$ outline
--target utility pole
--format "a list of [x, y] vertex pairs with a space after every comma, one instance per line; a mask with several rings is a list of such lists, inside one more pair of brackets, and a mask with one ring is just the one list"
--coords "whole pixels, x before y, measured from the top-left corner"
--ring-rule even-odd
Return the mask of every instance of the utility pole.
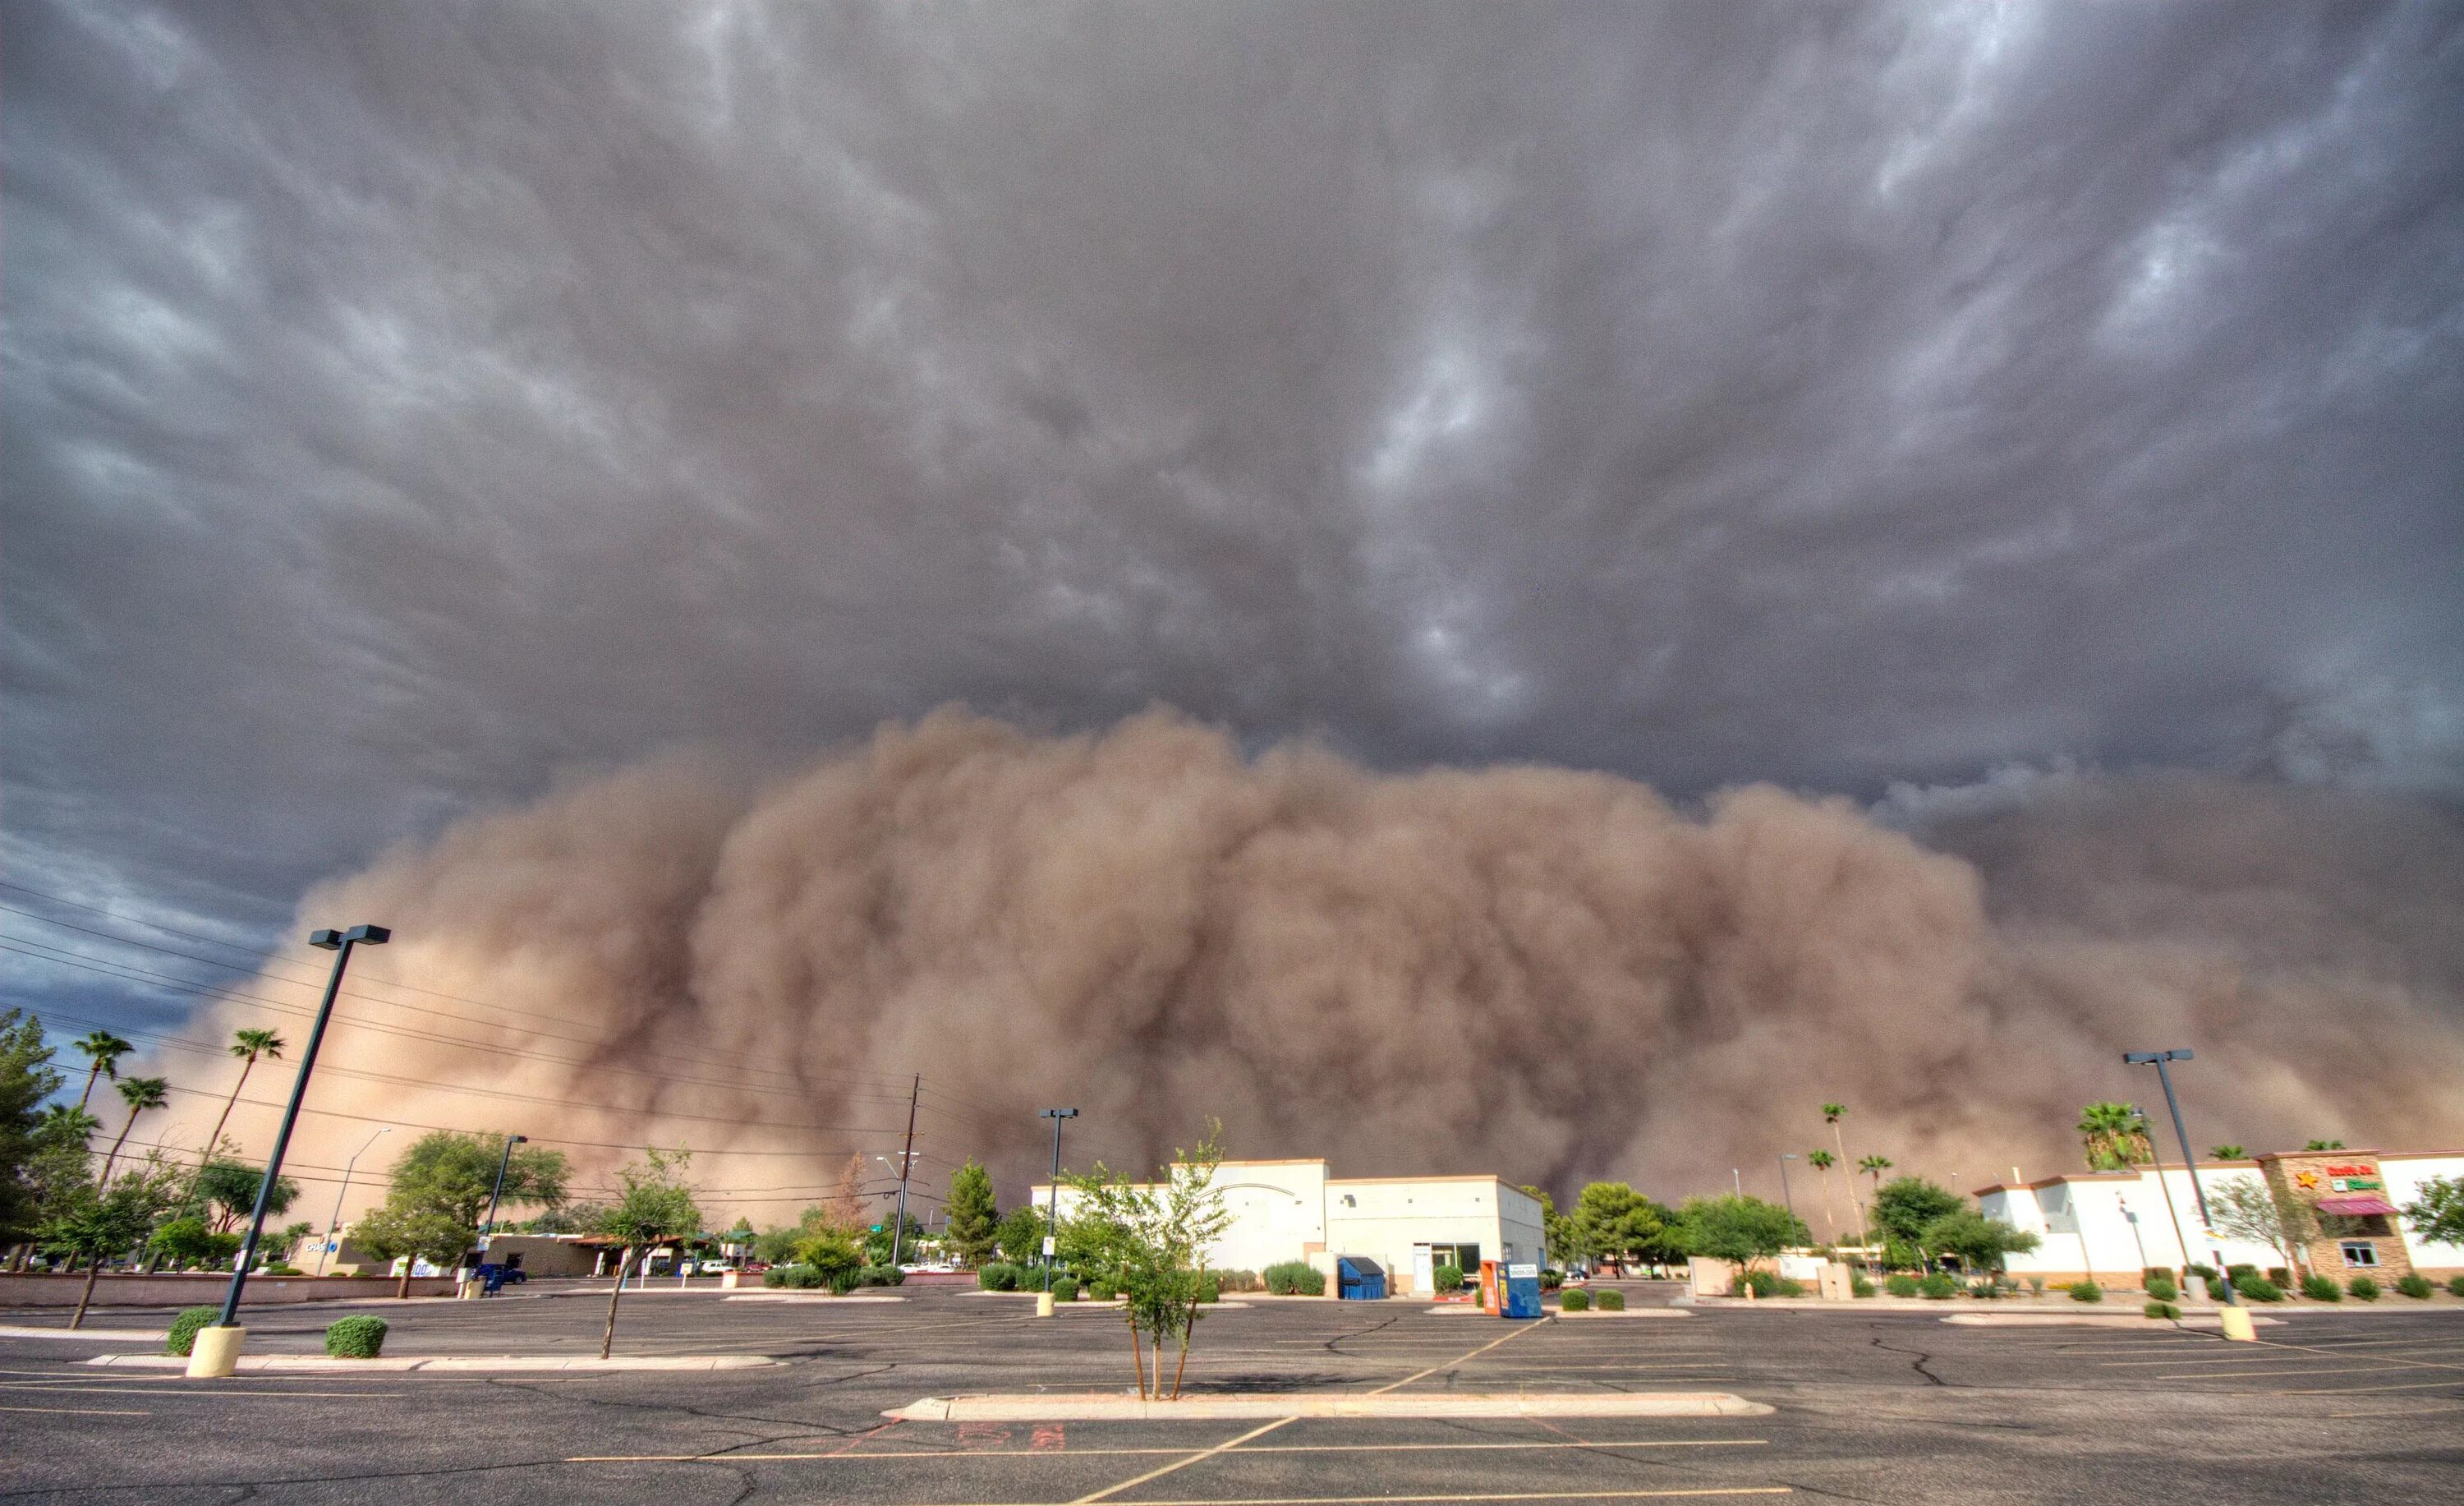
[[893, 1229], [893, 1246], [891, 1265], [894, 1269], [899, 1265], [906, 1216], [908, 1188], [913, 1158], [913, 1143], [918, 1100], [920, 1096], [920, 1073], [914, 1076], [911, 1091], [911, 1106], [900, 1167], [899, 1194]]
[[1788, 1176], [1787, 1162], [1797, 1159], [1793, 1153], [1782, 1153], [1779, 1157], [1779, 1166], [1783, 1186], [1784, 1202], [1792, 1217], [1794, 1217], [1793, 1196]]
[[527, 1142], [527, 1137], [517, 1134], [506, 1137], [499, 1168], [493, 1186], [486, 1218], [480, 1237], [480, 1249], [484, 1253], [493, 1235], [494, 1223], [498, 1207], [502, 1185], [507, 1174], [512, 1148], [517, 1144]]
[[[2124, 1052], [2125, 1065], [2155, 1065], [2184, 1154], [2203, 1229], [2213, 1238], [2213, 1224], [2196, 1170], [2195, 1159], [2166, 1065], [2172, 1060], [2193, 1060], [2193, 1052], [2186, 1048], [2156, 1052]], [[2229, 1307], [2238, 1306], [2235, 1291], [2218, 1250], [2216, 1253], [2218, 1278], [2223, 1292], [2222, 1304]], [[2226, 1337], [2247, 1339], [2251, 1336], [2234, 1333], [2235, 1322], [2227, 1320]]]
[[358, 944], [384, 944], [390, 940], [389, 928], [364, 923], [344, 931], [322, 929], [313, 932], [308, 944], [338, 953], [299, 1065], [293, 1089], [263, 1176], [250, 1224], [215, 1329], [199, 1332], [187, 1374], [197, 1378], [220, 1378], [233, 1373], [245, 1334], [235, 1322], [248, 1273], [262, 1235], [269, 1201], [278, 1180], [282, 1163], [352, 950]]
[[391, 1126], [386, 1126], [374, 1132], [365, 1143], [347, 1160], [325, 1238], [319, 1252], [317, 1275], [321, 1276], [328, 1257], [339, 1245], [340, 1215], [357, 1159], [368, 1150], [382, 1135], [391, 1132]]

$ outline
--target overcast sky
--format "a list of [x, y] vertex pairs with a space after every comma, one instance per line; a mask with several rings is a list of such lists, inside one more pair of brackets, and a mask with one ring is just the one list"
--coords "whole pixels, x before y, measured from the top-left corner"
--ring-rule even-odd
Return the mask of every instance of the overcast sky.
[[698, 741], [769, 767], [950, 699], [1070, 730], [1164, 700], [1262, 742], [1310, 733], [1381, 766], [1538, 759], [1637, 775], [1681, 797], [1754, 778], [1869, 799], [2068, 766], [2229, 769], [2454, 794], [2464, 776], [2464, 12], [2452, 6], [1247, 5], [11, 6], [0, 95], [0, 488], [6, 488], [4, 834], [11, 878], [50, 893], [247, 939], [284, 921], [300, 887], [475, 807], [528, 799], [555, 777]]

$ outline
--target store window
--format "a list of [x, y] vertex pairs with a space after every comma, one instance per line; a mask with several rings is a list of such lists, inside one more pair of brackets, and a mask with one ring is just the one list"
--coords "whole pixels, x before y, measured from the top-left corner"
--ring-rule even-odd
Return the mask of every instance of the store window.
[[1481, 1259], [1481, 1247], [1476, 1244], [1460, 1245], [1436, 1245], [1432, 1247], [1433, 1265], [1454, 1264], [1468, 1276], [1477, 1276]]
[[2366, 1241], [2345, 1241], [2341, 1244], [2341, 1251], [2343, 1262], [2348, 1268], [2376, 1267], [2378, 1262], [2374, 1246]]

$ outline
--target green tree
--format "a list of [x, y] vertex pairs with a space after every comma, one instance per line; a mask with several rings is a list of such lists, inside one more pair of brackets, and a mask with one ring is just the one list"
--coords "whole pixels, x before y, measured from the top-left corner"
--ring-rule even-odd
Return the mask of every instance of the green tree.
[[[1103, 1244], [1117, 1263], [1141, 1398], [1162, 1396], [1161, 1368], [1164, 1342], [1177, 1338], [1180, 1354], [1170, 1399], [1177, 1398], [1201, 1301], [1201, 1270], [1206, 1251], [1232, 1222], [1215, 1179], [1222, 1159], [1220, 1122], [1210, 1119], [1203, 1139], [1195, 1149], [1177, 1150], [1172, 1162], [1160, 1169], [1157, 1187], [1138, 1187], [1099, 1163], [1089, 1173], [1067, 1180], [1082, 1195], [1071, 1222], [1101, 1227]], [[1153, 1344], [1155, 1363], [1151, 1388], [1141, 1340], [1142, 1333]]]
[[120, 1058], [135, 1050], [134, 1044], [104, 1030], [96, 1030], [73, 1043], [74, 1048], [89, 1058], [91, 1065], [77, 1105], [80, 1110], [86, 1109], [98, 1076], [106, 1076], [116, 1081], [118, 1076], [116, 1065]]
[[269, 1060], [280, 1060], [287, 1044], [274, 1030], [242, 1029], [235, 1031], [233, 1043], [228, 1050], [231, 1055], [242, 1060], [242, 1069], [206, 1142], [209, 1147], [220, 1147], [222, 1133], [248, 1075], [260, 1057]]
[[2208, 1185], [2207, 1199], [2210, 1223], [2216, 1233], [2232, 1239], [2267, 1246], [2284, 1255], [2288, 1270], [2300, 1271], [2305, 1267], [2309, 1242], [2319, 1234], [2318, 1222], [2309, 1205], [2296, 1198], [2277, 1196], [2274, 1190], [2255, 1178], [2233, 1177], [2214, 1180]]
[[1621, 1264], [1648, 1259], [1659, 1249], [1669, 1220], [1668, 1211], [1624, 1183], [1595, 1182], [1582, 1187], [1569, 1221], [1572, 1241], [1586, 1257], [1614, 1259]]
[[81, 1327], [103, 1261], [132, 1252], [146, 1240], [157, 1218], [171, 1206], [180, 1177], [155, 1153], [112, 1184], [81, 1183], [71, 1189], [37, 1230], [37, 1238], [49, 1253], [87, 1264], [87, 1276], [71, 1327]]
[[794, 1263], [812, 1267], [833, 1290], [843, 1295], [853, 1288], [863, 1268], [867, 1264], [866, 1251], [851, 1236], [837, 1228], [825, 1226], [806, 1233], [793, 1247]]
[[605, 1211], [599, 1231], [624, 1241], [607, 1311], [601, 1358], [605, 1360], [611, 1352], [622, 1289], [633, 1253], [664, 1239], [688, 1236], [697, 1231], [702, 1218], [692, 1187], [683, 1180], [691, 1153], [682, 1151], [670, 1155], [647, 1147], [645, 1161], [621, 1167], [617, 1174], [624, 1189], [622, 1196]]
[[1807, 1153], [1806, 1160], [1817, 1172], [1820, 1181], [1826, 1223], [1826, 1231], [1836, 1236], [1837, 1226], [1830, 1189], [1830, 1173], [1838, 1163], [1837, 1159], [1832, 1152], [1814, 1148]]
[[1039, 1257], [1047, 1228], [1047, 1213], [1045, 1207], [1030, 1203], [1022, 1205], [1003, 1217], [997, 1228], [996, 1241], [1001, 1253], [1012, 1263], [1025, 1264]]
[[1976, 1210], [1961, 1207], [1932, 1220], [1922, 1229], [1918, 1242], [1937, 1254], [1956, 1253], [1970, 1270], [1992, 1271], [2000, 1269], [2007, 1253], [2033, 1251], [2040, 1244], [2039, 1236], [1998, 1220], [1989, 1219]]
[[[421, 1137], [404, 1151], [392, 1167], [387, 1205], [434, 1213], [475, 1230], [485, 1213], [507, 1141], [504, 1135], [435, 1131]], [[501, 1206], [539, 1205], [552, 1207], [564, 1199], [569, 1170], [563, 1152], [517, 1144], [505, 1165]]]
[[1903, 1177], [1877, 1188], [1872, 1218], [1880, 1230], [1904, 1243], [1921, 1246], [1926, 1226], [1967, 1206], [1959, 1196], [1925, 1178]]
[[[216, 1232], [230, 1231], [235, 1224], [251, 1216], [263, 1180], [262, 1168], [228, 1158], [215, 1158], [197, 1169], [192, 1180], [191, 1198], [205, 1201], [210, 1229]], [[299, 1193], [298, 1184], [287, 1176], [277, 1176], [267, 1205], [268, 1214], [275, 1216], [288, 1212]]]
[[363, 1216], [350, 1232], [351, 1241], [379, 1261], [402, 1261], [396, 1297], [406, 1299], [413, 1263], [423, 1259], [440, 1267], [457, 1260], [475, 1241], [476, 1229], [443, 1211], [389, 1197], [385, 1204]]
[[2083, 1106], [2077, 1128], [2081, 1132], [2087, 1163], [2092, 1171], [2119, 1171], [2154, 1160], [2145, 1118], [2130, 1105], [2113, 1101], [2097, 1101]]
[[2245, 1147], [2237, 1143], [2229, 1143], [2212, 1146], [2209, 1154], [2212, 1160], [2224, 1161], [2245, 1159]]
[[894, 1208], [886, 1211], [879, 1225], [868, 1229], [863, 1235], [862, 1244], [869, 1263], [879, 1265], [889, 1263], [894, 1251], [902, 1248], [910, 1252], [914, 1250], [924, 1231], [920, 1221], [911, 1214], [905, 1216], [903, 1221], [904, 1238], [893, 1244], [892, 1224], [898, 1220]]
[[39, 1021], [13, 1008], [0, 1014], [0, 1247], [29, 1240], [40, 1216], [39, 1188], [35, 1165], [42, 1144], [42, 1100], [61, 1086], [63, 1076], [50, 1065], [53, 1055]]
[[2342, 1139], [2312, 1139], [2305, 1143], [2304, 1150], [2312, 1152], [2343, 1150], [2346, 1148]]
[[[1857, 1163], [1857, 1171], [1869, 1175], [1874, 1182], [1876, 1193], [1879, 1197], [1881, 1174], [1893, 1168], [1895, 1163], [1888, 1158], [1877, 1153], [1865, 1156]], [[1867, 1223], [1867, 1215], [1860, 1206], [1859, 1212], [1860, 1224]], [[1853, 1196], [1853, 1176], [1849, 1181]]]
[[1678, 1238], [1688, 1254], [1731, 1261], [1745, 1268], [1794, 1245], [1810, 1243], [1811, 1235], [1802, 1222], [1783, 1207], [1756, 1198], [1732, 1194], [1688, 1199], [1678, 1213]]
[[2415, 1200], [2402, 1207], [2402, 1214], [2422, 1240], [2455, 1245], [2464, 1244], [2464, 1177], [2432, 1177], [2421, 1183]]
[[946, 1210], [945, 1236], [963, 1265], [976, 1266], [988, 1256], [995, 1246], [998, 1217], [993, 1183], [986, 1169], [971, 1158], [951, 1175]]
[[143, 1112], [167, 1104], [167, 1079], [159, 1077], [123, 1079], [115, 1084], [128, 1107], [127, 1118], [105, 1161], [99, 1180], [107, 1184], [121, 1149], [124, 1146], [138, 1118]]
[[37, 1224], [68, 1207], [71, 1198], [91, 1183], [91, 1140], [100, 1129], [99, 1120], [72, 1104], [60, 1103], [46, 1108], [37, 1118], [33, 1126], [32, 1155], [23, 1171], [33, 1204], [33, 1221]]
[[244, 1243], [243, 1235], [213, 1230], [202, 1217], [178, 1217], [165, 1222], [154, 1229], [146, 1247], [150, 1252], [176, 1269], [225, 1267]]

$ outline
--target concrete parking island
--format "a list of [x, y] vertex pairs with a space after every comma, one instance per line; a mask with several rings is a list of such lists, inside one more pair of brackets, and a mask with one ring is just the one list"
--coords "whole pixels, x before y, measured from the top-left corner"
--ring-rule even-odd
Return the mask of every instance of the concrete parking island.
[[1145, 1400], [1124, 1393], [1022, 1393], [927, 1398], [881, 1414], [893, 1420], [916, 1422], [1054, 1422], [1111, 1420], [1260, 1420], [1311, 1418], [1406, 1419], [1677, 1417], [1754, 1416], [1771, 1414], [1771, 1406], [1722, 1392], [1599, 1393], [1387, 1393], [1336, 1392], [1243, 1393], [1187, 1396], [1176, 1401]]
[[[275, 1373], [601, 1373], [637, 1371], [704, 1372], [776, 1366], [781, 1362], [765, 1357], [743, 1355], [632, 1357], [510, 1356], [336, 1358], [324, 1355], [273, 1355], [240, 1356], [236, 1367], [243, 1372]], [[96, 1357], [86, 1364], [121, 1368], [187, 1369], [186, 1358], [161, 1355]]]

